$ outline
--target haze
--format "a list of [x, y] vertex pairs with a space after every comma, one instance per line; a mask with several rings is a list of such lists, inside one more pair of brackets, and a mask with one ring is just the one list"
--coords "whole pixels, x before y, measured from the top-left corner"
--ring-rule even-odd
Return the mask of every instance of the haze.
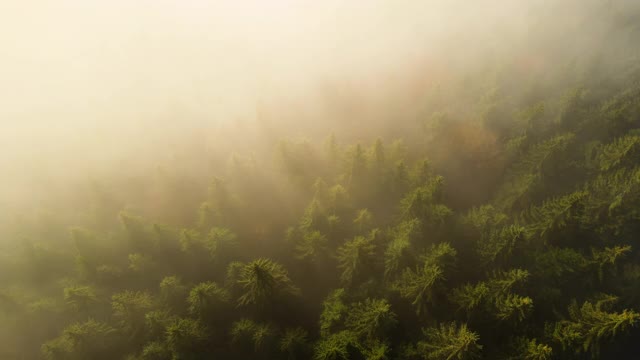
[[[220, 134], [221, 127], [233, 127], [233, 123], [255, 121], [257, 108], [269, 108], [278, 122], [268, 127], [280, 137], [292, 134], [310, 136], [308, 128], [324, 137], [331, 130], [407, 116], [411, 116], [426, 92], [447, 75], [469, 73], [485, 67], [489, 61], [507, 53], [522, 55], [522, 39], [534, 40], [524, 47], [546, 38], [545, 34], [530, 34], [547, 11], [554, 10], [548, 26], [571, 28], [571, 23], [554, 23], [554, 19], [578, 19], [585, 14], [565, 15], [570, 3], [549, 7], [542, 1], [521, 2], [507, 1], [348, 1], [200, 1], [109, 1], [43, 0], [39, 1], [4, 1], [0, 6], [0, 140], [3, 146], [0, 163], [12, 186], [2, 189], [15, 197], [20, 187], [33, 177], [84, 176], [89, 169], [113, 169], [113, 162], [140, 157], [139, 152], [151, 152], [161, 158], [160, 143], [188, 143], [194, 132], [210, 134], [214, 143], [230, 136]], [[351, 103], [357, 96], [359, 105], [343, 112], [334, 102]], [[532, 61], [540, 60], [540, 51], [534, 51]]]
[[0, 359], [97, 360], [313, 359], [318, 360], [635, 359], [640, 351], [640, 246], [638, 242], [640, 189], [640, 0], [115, 0], [0, 0]]
[[[543, 1], [401, 1], [201, 1], [104, 1], [4, 1], [0, 6], [0, 140], [3, 147], [0, 157], [3, 175], [13, 185], [3, 188], [0, 200], [38, 191], [31, 181], [36, 177], [46, 183], [86, 177], [89, 171], [111, 172], [124, 158], [131, 168], [116, 167], [122, 172], [162, 159], [167, 143], [188, 145], [195, 132], [214, 143], [224, 142], [236, 133], [238, 123], [253, 124], [259, 109], [268, 109], [271, 117], [268, 134], [277, 138], [293, 135], [324, 137], [331, 131], [352, 129], [381, 123], [386, 130], [392, 117], [397, 129], [399, 118], [414, 118], [426, 93], [444, 79], [461, 78], [492, 66], [498, 58], [503, 63], [518, 61], [540, 67], [558, 55], [555, 43], [564, 44], [572, 29], [591, 14], [576, 13], [571, 1], [551, 6]], [[586, 36], [571, 43], [580, 53], [598, 37]], [[266, 135], [254, 125], [247, 125], [242, 133], [253, 132], [251, 142]], [[600, 34], [601, 24], [589, 26], [594, 35]], [[555, 29], [552, 40], [541, 30]], [[530, 67], [524, 66], [522, 76], [526, 77]], [[569, 60], [575, 53], [561, 55]]]

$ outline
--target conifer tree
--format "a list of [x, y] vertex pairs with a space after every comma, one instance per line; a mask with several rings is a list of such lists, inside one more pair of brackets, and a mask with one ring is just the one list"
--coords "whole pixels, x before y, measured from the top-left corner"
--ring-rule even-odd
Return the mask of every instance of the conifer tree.
[[372, 239], [361, 236], [357, 236], [351, 240], [349, 240], [337, 250], [338, 267], [342, 272], [340, 279], [344, 285], [349, 286], [360, 279], [363, 274], [370, 270], [374, 260], [376, 247]]
[[235, 281], [237, 286], [241, 288], [242, 294], [238, 299], [238, 306], [242, 306], [253, 305], [259, 307], [264, 307], [271, 304], [283, 296], [290, 295], [298, 295], [299, 289], [295, 287], [289, 278], [287, 272], [283, 266], [271, 260], [262, 258], [253, 261], [242, 266], [239, 270], [238, 276]]
[[424, 330], [425, 340], [418, 343], [418, 350], [424, 359], [443, 360], [462, 360], [479, 358], [481, 353], [482, 347], [478, 342], [480, 337], [474, 332], [469, 330], [465, 324], [459, 325], [453, 323], [448, 324], [442, 324], [436, 328], [429, 328]]

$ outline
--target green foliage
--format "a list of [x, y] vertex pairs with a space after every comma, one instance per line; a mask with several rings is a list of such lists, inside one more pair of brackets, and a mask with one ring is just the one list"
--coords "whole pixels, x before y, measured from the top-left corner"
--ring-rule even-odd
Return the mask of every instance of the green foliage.
[[201, 250], [203, 242], [201, 235], [199, 232], [193, 229], [185, 229], [181, 232], [179, 242], [180, 240], [181, 250], [188, 253], [194, 253]]
[[155, 310], [149, 312], [145, 314], [145, 332], [148, 337], [153, 338], [161, 338], [165, 335], [167, 327], [170, 325], [177, 319], [172, 315], [170, 311], [166, 310]]
[[325, 228], [326, 217], [322, 210], [320, 202], [315, 198], [308, 206], [305, 210], [304, 214], [300, 222], [300, 227], [303, 231], [307, 232], [315, 230], [321, 230]]
[[574, 349], [578, 352], [585, 352], [590, 351], [595, 355], [599, 354], [600, 347], [604, 340], [611, 339], [619, 333], [623, 333], [637, 324], [640, 319], [640, 315], [636, 312], [628, 310], [624, 310], [621, 312], [608, 312], [603, 309], [604, 303], [599, 302], [595, 304], [585, 301], [581, 307], [574, 301], [569, 307], [569, 319], [557, 322], [553, 331], [553, 339], [562, 345], [563, 349], [570, 347]]
[[414, 186], [418, 186], [427, 182], [433, 175], [433, 166], [431, 162], [427, 159], [422, 159], [416, 163], [411, 174], [412, 183]]
[[525, 215], [528, 224], [527, 231], [530, 236], [535, 238], [546, 239], [555, 232], [560, 230], [575, 221], [580, 217], [582, 209], [581, 204], [587, 196], [587, 192], [576, 192], [569, 195], [547, 201], [540, 206], [531, 208]]
[[355, 335], [348, 331], [342, 331], [323, 338], [315, 345], [313, 360], [350, 360], [357, 352], [357, 341]]
[[529, 341], [527, 347], [526, 352], [523, 359], [530, 360], [550, 360], [552, 357], [552, 349], [550, 346], [543, 344], [537, 344], [535, 339]]
[[343, 289], [336, 289], [323, 301], [323, 310], [320, 316], [320, 332], [323, 337], [325, 337], [332, 333], [336, 332], [346, 319], [348, 307], [344, 304], [345, 290]]
[[542, 343], [538, 343], [536, 339], [528, 339], [519, 337], [515, 339], [513, 346], [513, 354], [507, 359], [512, 360], [551, 360], [553, 355], [553, 349], [548, 345]]
[[350, 156], [349, 154], [348, 164], [349, 184], [354, 185], [359, 182], [362, 181], [366, 174], [367, 170], [367, 164], [366, 155], [363, 148], [360, 144], [356, 144], [353, 148], [349, 150]]
[[393, 328], [397, 322], [395, 313], [391, 310], [391, 306], [385, 299], [367, 299], [362, 303], [357, 303], [350, 306], [345, 323], [346, 327], [355, 334], [360, 337], [364, 337], [368, 339], [377, 338], [384, 338]]
[[630, 135], [616, 139], [613, 142], [602, 147], [597, 157], [597, 162], [601, 171], [608, 171], [617, 168], [621, 165], [628, 163], [632, 165], [637, 164], [640, 154], [640, 136], [634, 135]]
[[132, 336], [137, 336], [144, 330], [145, 316], [146, 313], [154, 307], [153, 301], [149, 293], [136, 291], [126, 291], [112, 295], [112, 305], [114, 317], [119, 320], [125, 330]]
[[286, 329], [284, 332], [280, 341], [280, 350], [287, 355], [287, 359], [291, 360], [300, 359], [304, 359], [308, 355], [309, 340], [308, 333], [304, 328], [296, 327], [298, 328]]
[[519, 269], [514, 269], [507, 271], [497, 271], [493, 273], [488, 285], [492, 292], [498, 294], [504, 295], [516, 287], [520, 286], [528, 280], [529, 276], [529, 272], [525, 270]]
[[[636, 245], [640, 227], [640, 62], [626, 56], [640, 49], [622, 40], [640, 36], [638, 10], [628, 5], [579, 2], [593, 14], [582, 19], [575, 10], [571, 22], [553, 30], [587, 26], [606, 31], [596, 39], [597, 57], [585, 53], [570, 65], [559, 61], [561, 53], [581, 48], [574, 43], [550, 59], [536, 43], [536, 54], [497, 51], [495, 65], [479, 64], [483, 72], [438, 66], [426, 83], [418, 75], [411, 101], [393, 104], [396, 95], [406, 92], [392, 84], [382, 101], [391, 111], [367, 111], [366, 126], [330, 135], [322, 145], [314, 135], [307, 140], [279, 139], [279, 131], [262, 138], [254, 126], [239, 126], [246, 134], [219, 142], [238, 147], [221, 151], [218, 141], [171, 146], [171, 156], [160, 156], [157, 172], [141, 162], [139, 170], [100, 174], [100, 182], [48, 185], [46, 180], [35, 183], [52, 194], [30, 205], [3, 201], [0, 222], [0, 359], [272, 359], [525, 359], [529, 360], [633, 358], [637, 345], [625, 335], [636, 336], [640, 313], [640, 253]], [[361, 97], [328, 89], [329, 103], [341, 105], [335, 119], [359, 121]], [[552, 14], [566, 14], [573, 2], [540, 6]], [[270, 131], [277, 118], [260, 110], [260, 124]], [[292, 121], [288, 134], [307, 128]], [[361, 142], [338, 142], [336, 135]], [[327, 130], [323, 119], [313, 131]]]
[[497, 318], [501, 320], [508, 320], [516, 322], [522, 322], [531, 312], [533, 308], [533, 302], [531, 298], [512, 294], [510, 294], [499, 300], [497, 304], [498, 309]]
[[96, 303], [98, 299], [93, 288], [86, 286], [75, 286], [73, 287], [68, 287], [64, 289], [64, 299], [65, 303], [71, 307], [75, 311], [87, 313], [92, 304]]
[[266, 306], [278, 300], [283, 296], [290, 295], [296, 295], [300, 292], [293, 284], [289, 278], [287, 272], [282, 265], [268, 259], [258, 259], [242, 266], [239, 272], [236, 284], [242, 288], [243, 293], [238, 299], [238, 306], [254, 305], [260, 307]]
[[111, 359], [114, 355], [113, 351], [119, 342], [117, 331], [113, 328], [106, 324], [90, 319], [86, 322], [73, 324], [65, 328], [61, 336], [42, 345], [42, 353], [45, 359], [50, 360], [68, 360], [94, 359], [103, 360]]
[[398, 237], [400, 238], [395, 238], [389, 243], [385, 252], [385, 276], [388, 277], [398, 273], [398, 270], [403, 267], [409, 265], [407, 259], [411, 259], [412, 255], [411, 250], [411, 244], [406, 237]]
[[444, 280], [444, 274], [442, 269], [436, 265], [426, 263], [422, 266], [418, 266], [415, 270], [409, 269], [405, 269], [395, 286], [402, 297], [410, 301], [415, 306], [417, 314], [424, 314], [427, 310], [429, 303], [433, 299], [438, 283]]
[[362, 234], [363, 233], [369, 229], [371, 225], [373, 216], [369, 210], [367, 209], [362, 209], [360, 210], [359, 210], [356, 217], [353, 221], [355, 225], [358, 232]]
[[338, 268], [342, 271], [340, 278], [342, 283], [346, 286], [351, 286], [365, 274], [371, 267], [374, 260], [376, 247], [372, 239], [361, 236], [358, 236], [346, 242], [342, 246], [337, 249]]
[[479, 358], [483, 346], [478, 344], [479, 336], [475, 333], [469, 330], [465, 324], [459, 325], [453, 323], [448, 324], [442, 324], [436, 328], [429, 328], [424, 330], [425, 340], [418, 343], [418, 351], [424, 359], [443, 360], [462, 360]]
[[531, 313], [533, 309], [533, 300], [529, 297], [521, 296], [512, 292], [522, 286], [527, 280], [529, 276], [529, 272], [518, 269], [513, 269], [509, 271], [500, 271], [494, 272], [486, 282], [480, 282], [474, 285], [466, 284], [453, 290], [450, 296], [450, 300], [457, 306], [459, 311], [466, 313], [468, 317], [481, 312], [487, 314], [492, 314], [497, 320], [506, 321], [513, 323], [519, 323], [525, 320]]
[[141, 356], [141, 360], [172, 360], [172, 355], [170, 351], [164, 343], [155, 341], [146, 345], [143, 350]]
[[593, 256], [593, 261], [597, 264], [598, 268], [598, 275], [601, 282], [604, 275], [604, 270], [608, 268], [611, 269], [617, 263], [618, 259], [623, 257], [631, 251], [631, 246], [628, 245], [624, 246], [615, 246], [612, 248], [607, 247], [603, 250], [592, 250]]
[[483, 234], [504, 223], [508, 219], [507, 215], [498, 211], [493, 205], [485, 205], [471, 209], [462, 219], [463, 223], [469, 225], [480, 234]]
[[198, 359], [203, 358], [203, 350], [205, 346], [208, 335], [206, 328], [197, 320], [188, 319], [178, 319], [168, 326], [166, 332], [166, 342], [167, 348], [172, 352], [172, 359], [178, 360], [187, 359]]
[[162, 279], [160, 283], [160, 295], [162, 300], [169, 309], [176, 312], [180, 312], [184, 306], [188, 291], [187, 287], [183, 284], [180, 278], [176, 276], [169, 276]]
[[269, 324], [257, 323], [251, 320], [243, 319], [232, 324], [231, 332], [232, 342], [240, 346], [251, 344], [255, 353], [265, 352], [275, 339], [276, 332], [272, 325]]
[[220, 287], [215, 282], [206, 282], [194, 286], [189, 293], [188, 299], [189, 311], [191, 314], [202, 320], [211, 320], [217, 318], [220, 314], [225, 312], [230, 302], [230, 295], [225, 289]]
[[367, 360], [385, 360], [389, 359], [389, 356], [392, 350], [389, 345], [390, 344], [383, 342], [375, 341], [360, 349], [363, 357]]
[[257, 325], [254, 321], [247, 319], [243, 319], [233, 323], [231, 330], [232, 341], [236, 343], [243, 342], [247, 342], [247, 343], [251, 341]]
[[233, 256], [238, 244], [237, 239], [237, 235], [227, 228], [216, 227], [212, 228], [207, 237], [205, 246], [213, 258], [220, 262]]
[[588, 259], [579, 252], [569, 248], [560, 248], [552, 247], [543, 252], [539, 252], [534, 255], [535, 265], [535, 273], [540, 277], [548, 281], [552, 281], [560, 283], [565, 283], [581, 275], [588, 267], [589, 263]]
[[128, 257], [129, 261], [129, 269], [134, 272], [138, 273], [153, 272], [156, 264], [154, 262], [151, 256], [138, 253], [130, 254]]
[[309, 233], [305, 233], [301, 240], [295, 245], [296, 258], [300, 260], [305, 260], [314, 263], [318, 262], [326, 255], [328, 243], [327, 238], [318, 231], [313, 231]]
[[400, 207], [400, 211], [404, 219], [419, 219], [427, 224], [434, 225], [442, 225], [446, 219], [452, 215], [452, 211], [446, 206], [439, 203], [442, 199], [444, 179], [439, 176], [429, 180], [429, 182], [415, 189], [409, 193], [401, 200]]
[[454, 266], [456, 261], [457, 251], [447, 242], [433, 245], [421, 256], [421, 260], [426, 264], [430, 264], [439, 266], [439, 267], [447, 270]]
[[415, 244], [418, 240], [421, 234], [421, 225], [419, 220], [415, 219], [407, 221], [403, 221], [393, 229], [391, 233], [392, 239], [387, 246], [384, 256], [385, 256], [385, 276], [390, 277], [396, 275], [400, 269], [412, 265], [411, 263], [414, 259], [413, 248], [412, 244]]
[[574, 134], [568, 133], [557, 136], [533, 146], [521, 157], [512, 165], [507, 173], [505, 182], [496, 197], [495, 203], [499, 209], [511, 209], [517, 205], [521, 206], [528, 203], [527, 198], [540, 181], [543, 167], [552, 162], [560, 154], [565, 151], [575, 138]]
[[451, 301], [458, 306], [458, 310], [461, 310], [470, 313], [479, 308], [490, 296], [490, 288], [483, 282], [474, 285], [466, 284], [453, 290], [451, 297]]
[[403, 161], [399, 161], [393, 170], [391, 177], [391, 190], [392, 194], [400, 196], [406, 193], [410, 186], [410, 175], [408, 169], [406, 165]]
[[526, 236], [526, 232], [524, 226], [514, 225], [508, 225], [497, 230], [491, 231], [480, 239], [478, 242], [478, 247], [477, 251], [479, 256], [485, 264], [498, 262], [501, 263], [506, 263], [511, 257], [518, 246], [521, 246], [524, 241]]

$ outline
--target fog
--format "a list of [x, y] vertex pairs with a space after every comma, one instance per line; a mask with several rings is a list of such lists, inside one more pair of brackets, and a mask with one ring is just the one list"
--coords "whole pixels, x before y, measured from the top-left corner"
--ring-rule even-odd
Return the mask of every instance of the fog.
[[196, 138], [219, 151], [247, 151], [267, 137], [267, 143], [293, 135], [322, 139], [333, 131], [358, 140], [382, 132], [397, 136], [414, 127], [425, 112], [425, 98], [441, 87], [459, 99], [451, 110], [462, 113], [473, 111], [474, 104], [464, 97], [464, 89], [490, 87], [491, 73], [501, 65], [514, 80], [522, 82], [573, 66], [581, 59], [603, 51], [602, 45], [624, 47], [628, 39], [611, 34], [617, 10], [638, 6], [631, 1], [586, 1], [527, 1], [337, 1], [252, 0], [248, 1], [128, 1], [32, 0], [3, 2], [0, 6], [0, 144], [0, 164], [5, 182], [0, 199], [37, 200], [43, 185], [83, 178], [94, 172], [111, 174], [155, 166], [179, 147], [191, 146]]
[[296, 359], [626, 359], [640, 353], [640, 252], [638, 247], [640, 191], [640, 0], [0, 0], [0, 360]]

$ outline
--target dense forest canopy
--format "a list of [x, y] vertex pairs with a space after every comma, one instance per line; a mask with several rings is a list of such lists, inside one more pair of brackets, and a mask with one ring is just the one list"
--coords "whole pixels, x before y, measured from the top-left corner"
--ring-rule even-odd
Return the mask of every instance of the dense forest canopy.
[[[282, 0], [231, 5], [193, 1], [184, 6], [168, 2], [74, 8], [88, 18], [60, 26], [66, 46], [88, 34], [72, 35], [75, 25], [112, 44], [77, 61], [88, 66], [65, 87], [53, 65], [72, 51], [89, 47], [19, 47], [16, 39], [7, 46], [13, 54], [0, 62], [12, 85], [0, 88], [2, 97], [0, 135], [6, 149], [0, 158], [6, 184], [0, 190], [0, 359], [95, 360], [262, 359], [367, 360], [568, 359], [637, 359], [640, 355], [640, 42], [640, 2], [619, 0], [503, 1], [355, 2], [348, 6], [336, 1], [307, 6]], [[43, 25], [54, 21], [16, 5], [7, 10]], [[51, 98], [26, 91], [41, 79]], [[57, 15], [80, 4], [68, 0], [62, 9], [43, 1]], [[114, 76], [141, 75], [130, 83], [108, 82]], [[43, 28], [35, 25], [22, 36], [31, 41]], [[41, 62], [49, 64], [29, 77], [22, 73]], [[186, 55], [150, 61], [169, 50]], [[132, 56], [130, 63], [116, 56], [117, 41], [123, 54]], [[111, 34], [105, 30], [116, 26], [120, 10], [123, 27]], [[140, 28], [127, 28], [141, 13]], [[7, 18], [6, 29], [22, 22]], [[226, 43], [230, 53], [215, 52]], [[166, 48], [153, 47], [166, 38]], [[104, 83], [94, 85], [84, 74]]]

